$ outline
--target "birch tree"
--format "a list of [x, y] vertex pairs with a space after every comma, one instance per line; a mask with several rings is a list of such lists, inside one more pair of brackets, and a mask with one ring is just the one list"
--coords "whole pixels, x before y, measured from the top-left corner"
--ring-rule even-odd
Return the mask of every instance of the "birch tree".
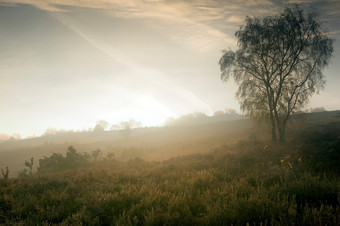
[[240, 104], [241, 110], [252, 118], [268, 118], [271, 125], [271, 135], [273, 141], [284, 141], [287, 121], [294, 112], [301, 109], [308, 101], [312, 95], [323, 89], [325, 82], [323, 71], [329, 64], [333, 51], [333, 40], [329, 38], [329, 34], [323, 27], [316, 9], [305, 13], [297, 4], [292, 7], [287, 7], [278, 15], [261, 18], [246, 16], [245, 23], [235, 34], [238, 41], [238, 48], [235, 52], [230, 49], [224, 50], [219, 62], [221, 72], [221, 79], [227, 81], [231, 75], [239, 87], [236, 96]]

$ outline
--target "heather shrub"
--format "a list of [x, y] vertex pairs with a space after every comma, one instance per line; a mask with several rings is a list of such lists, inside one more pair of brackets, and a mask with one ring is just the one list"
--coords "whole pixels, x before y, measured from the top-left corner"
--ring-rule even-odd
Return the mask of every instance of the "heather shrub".
[[298, 150], [301, 156], [301, 160], [303, 161], [304, 167], [315, 174], [321, 174], [325, 173], [330, 176], [339, 176], [340, 174], [339, 166], [340, 156], [340, 122], [335, 122], [333, 123], [310, 128], [302, 133], [295, 141]]
[[85, 167], [89, 165], [90, 161], [90, 156], [86, 153], [79, 153], [73, 146], [69, 146], [67, 150], [65, 158], [62, 154], [58, 153], [54, 153], [49, 157], [44, 157], [44, 159], [40, 159], [39, 162], [38, 172], [41, 173], [48, 173], [55, 172], [63, 170], [75, 169], [81, 167]]
[[[312, 161], [316, 161], [315, 156], [307, 158], [306, 153], [313, 152], [320, 156], [320, 162], [331, 157], [321, 157], [326, 152], [314, 149], [307, 152], [308, 143], [299, 138], [299, 143], [274, 144], [266, 141], [244, 141], [229, 145], [224, 145], [205, 153], [177, 157], [163, 161], [147, 161], [140, 158], [135, 158], [125, 162], [97, 156], [97, 151], [92, 160], [87, 154], [81, 153], [70, 147], [65, 155], [54, 154], [41, 160], [38, 171], [26, 177], [19, 177], [15, 183], [17, 187], [11, 194], [13, 199], [10, 210], [12, 217], [1, 217], [2, 222], [12, 225], [34, 225], [38, 224], [53, 225], [248, 225], [339, 225], [339, 178], [331, 164], [323, 163], [321, 168], [313, 167]], [[337, 142], [334, 137], [330, 138], [332, 145]], [[1, 212], [5, 206], [1, 204]]]

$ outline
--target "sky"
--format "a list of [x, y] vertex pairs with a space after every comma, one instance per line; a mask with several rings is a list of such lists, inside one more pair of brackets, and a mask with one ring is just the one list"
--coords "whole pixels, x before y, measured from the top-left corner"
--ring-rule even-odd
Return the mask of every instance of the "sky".
[[112, 124], [133, 119], [141, 122], [145, 126], [162, 126], [168, 117], [176, 117], [193, 112], [201, 112], [211, 116], [215, 111], [233, 108], [239, 111], [239, 105], [235, 97], [237, 87], [233, 81], [221, 82], [218, 62], [225, 48], [237, 49], [237, 42], [234, 33], [243, 23], [247, 15], [261, 17], [276, 14], [289, 4], [297, 3], [308, 10], [311, 6], [316, 8], [335, 42], [335, 50], [332, 62], [324, 72], [327, 82], [324, 90], [318, 95], [313, 96], [306, 108], [323, 107], [327, 110], [340, 110], [340, 79], [338, 75], [340, 58], [340, 1], [336, 0], [196, 0], [77, 0], [0, 0], [0, 134], [19, 134], [23, 137], [42, 135], [47, 128], [82, 130], [94, 127], [98, 120], [105, 120]]

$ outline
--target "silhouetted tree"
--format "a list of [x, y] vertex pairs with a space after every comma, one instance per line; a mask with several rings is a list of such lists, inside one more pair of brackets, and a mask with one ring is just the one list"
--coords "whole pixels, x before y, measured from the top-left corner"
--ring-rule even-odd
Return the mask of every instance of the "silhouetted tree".
[[142, 123], [134, 120], [132, 119], [129, 121], [124, 121], [120, 123], [120, 126], [122, 130], [130, 130], [135, 128], [139, 128], [142, 127]]
[[92, 152], [91, 156], [94, 161], [97, 161], [97, 159], [101, 158], [102, 154], [102, 151], [100, 149], [96, 149], [96, 150]]
[[44, 159], [40, 159], [39, 162], [38, 172], [43, 173], [47, 173], [59, 171], [63, 170], [74, 169], [79, 167], [83, 167], [89, 165], [90, 161], [90, 156], [86, 153], [79, 153], [73, 146], [69, 146], [66, 153], [66, 157], [62, 156], [62, 154], [58, 153], [54, 153], [49, 157], [44, 156]]
[[324, 107], [314, 107], [316, 108], [311, 108], [310, 111], [311, 113], [324, 112], [326, 111]]
[[103, 120], [100, 120], [96, 122], [96, 126], [94, 127], [94, 131], [98, 132], [99, 131], [103, 131], [108, 128], [109, 124], [107, 121]]
[[131, 130], [133, 129], [142, 127], [142, 123], [134, 120], [132, 119], [128, 120], [130, 121], [124, 121], [120, 123], [121, 131], [122, 135], [126, 137], [130, 136], [131, 134]]
[[271, 123], [271, 131], [272, 139], [276, 142], [278, 133], [280, 142], [284, 140], [286, 124], [293, 112], [301, 109], [308, 101], [311, 95], [323, 88], [325, 82], [322, 70], [329, 64], [333, 51], [333, 40], [328, 37], [328, 33], [324, 30], [315, 9], [306, 13], [296, 5], [292, 7], [286, 7], [281, 14], [262, 18], [246, 17], [245, 23], [235, 34], [238, 40], [238, 49], [235, 53], [231, 50], [225, 50], [219, 62], [222, 73], [221, 78], [226, 81], [231, 75], [239, 86], [236, 96], [240, 103], [241, 110], [252, 118], [268, 118]]
[[111, 131], [116, 130], [120, 130], [121, 128], [122, 127], [116, 124], [113, 124], [110, 128]]
[[24, 165], [25, 163], [25, 166], [29, 168], [29, 174], [32, 174], [34, 160], [33, 156], [30, 160], [30, 162], [26, 161], [25, 161]]
[[59, 153], [54, 153], [49, 157], [44, 156], [44, 159], [39, 159], [39, 163], [38, 172], [51, 172], [58, 171], [63, 169], [64, 161], [64, 157]]
[[220, 110], [215, 112], [214, 111], [214, 116], [219, 116], [224, 115], [224, 112]]
[[57, 129], [50, 127], [47, 129], [46, 130], [43, 135], [43, 136], [54, 135], [58, 133]]
[[106, 157], [110, 160], [114, 158], [115, 154], [111, 152], [107, 153], [107, 156]]

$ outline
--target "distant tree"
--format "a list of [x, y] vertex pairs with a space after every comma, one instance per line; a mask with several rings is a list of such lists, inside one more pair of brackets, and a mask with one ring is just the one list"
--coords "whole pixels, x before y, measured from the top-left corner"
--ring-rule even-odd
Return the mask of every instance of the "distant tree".
[[220, 110], [215, 112], [214, 111], [214, 116], [224, 115], [224, 112]]
[[96, 149], [98, 150], [93, 151], [91, 155], [92, 159], [95, 161], [97, 161], [97, 159], [101, 158], [102, 154], [102, 151], [100, 149]]
[[100, 132], [104, 131], [104, 129], [101, 125], [97, 124], [94, 128], [93, 131], [96, 132]]
[[204, 122], [206, 122], [209, 118], [208, 116], [201, 112], [194, 112], [182, 116], [176, 120], [177, 122], [175, 123], [182, 125], [191, 125], [198, 124]]
[[115, 154], [111, 152], [107, 153], [107, 156], [106, 157], [110, 160], [114, 158]]
[[131, 135], [131, 130], [133, 129], [142, 127], [142, 123], [134, 120], [132, 119], [129, 121], [124, 121], [120, 123], [121, 131], [123, 135], [123, 136], [127, 137]]
[[25, 163], [25, 166], [29, 168], [29, 174], [32, 174], [34, 160], [33, 156], [30, 160], [30, 162], [26, 161], [25, 161], [24, 165]]
[[103, 131], [108, 128], [109, 124], [107, 121], [103, 120], [100, 120], [96, 122], [96, 126], [94, 127], [94, 131], [96, 132]]
[[225, 110], [225, 114], [234, 115], [238, 115], [235, 109], [232, 109], [228, 108], [226, 109]]
[[88, 154], [86, 153], [79, 153], [73, 146], [69, 146], [67, 150], [65, 160], [64, 167], [68, 169], [76, 168], [87, 164], [88, 163], [90, 158]]
[[132, 119], [129, 121], [124, 121], [120, 123], [121, 129], [124, 130], [130, 130], [135, 128], [139, 128], [142, 127], [142, 123], [134, 120]]
[[86, 153], [79, 153], [73, 146], [69, 146], [66, 153], [66, 157], [62, 156], [62, 154], [58, 153], [54, 153], [49, 157], [44, 156], [44, 159], [40, 159], [39, 162], [38, 172], [44, 173], [48, 173], [53, 172], [64, 170], [73, 169], [86, 166], [90, 163], [90, 156]]
[[13, 141], [18, 140], [22, 139], [21, 138], [21, 135], [19, 134], [12, 134], [14, 135], [10, 136], [9, 140]]
[[50, 127], [44, 132], [43, 136], [47, 136], [60, 134], [67, 133], [74, 133], [74, 130], [72, 129], [68, 130], [64, 129], [57, 130], [56, 128]]
[[131, 130], [131, 126], [129, 122], [127, 121], [122, 122], [120, 124], [121, 130], [123, 130], [127, 131]]
[[58, 133], [57, 129], [53, 128], [54, 127], [50, 127], [47, 129], [46, 130], [43, 135], [43, 136], [54, 135]]
[[311, 113], [324, 112], [326, 111], [324, 107], [314, 107], [316, 108], [311, 108], [310, 111]]
[[324, 30], [315, 10], [306, 13], [297, 5], [290, 7], [286, 7], [283, 12], [278, 15], [260, 18], [246, 16], [245, 24], [235, 34], [238, 40], [238, 49], [235, 53], [231, 50], [225, 50], [219, 62], [222, 73], [221, 78], [227, 81], [231, 74], [239, 87], [236, 96], [240, 103], [241, 110], [254, 119], [267, 117], [271, 124], [271, 135], [273, 140], [277, 141], [277, 132], [280, 141], [284, 141], [286, 124], [292, 113], [302, 108], [308, 101], [312, 94], [316, 93], [323, 88], [325, 81], [322, 71], [329, 64], [333, 51], [333, 40], [328, 37], [328, 33]]
[[63, 169], [64, 161], [64, 157], [59, 153], [54, 153], [49, 157], [44, 156], [44, 159], [39, 159], [39, 163], [38, 172], [47, 172], [45, 173], [51, 172], [58, 171]]
[[10, 138], [10, 136], [6, 134], [0, 134], [0, 141], [9, 140]]
[[34, 159], [33, 157], [29, 160], [31, 161], [25, 161], [24, 164], [29, 170], [28, 171], [25, 167], [23, 170], [19, 171], [18, 176], [19, 177], [27, 177], [28, 175], [32, 175], [33, 167]]
[[120, 130], [121, 128], [121, 126], [116, 124], [113, 124], [110, 128], [111, 131], [116, 130]]

